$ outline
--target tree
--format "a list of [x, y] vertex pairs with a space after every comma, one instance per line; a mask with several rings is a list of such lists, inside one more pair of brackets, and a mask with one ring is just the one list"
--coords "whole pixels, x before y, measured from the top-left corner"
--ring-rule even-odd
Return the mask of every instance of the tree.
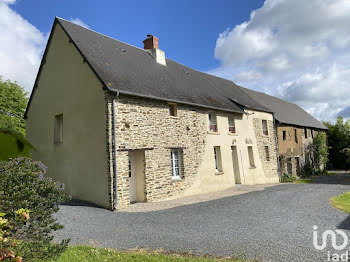
[[29, 157], [30, 155], [30, 150], [35, 148], [23, 137], [23, 136], [12, 130], [1, 130], [0, 128], [0, 161], [3, 160], [7, 161], [10, 158], [21, 157], [19, 156], [25, 157]]
[[20, 134], [24, 137], [25, 135], [25, 121], [23, 118], [26, 108], [28, 100], [27, 95], [23, 88], [19, 86], [16, 82], [12, 82], [9, 80], [5, 81], [4, 82], [0, 76], [0, 129], [13, 130]]
[[328, 138], [329, 152], [329, 156], [331, 167], [336, 168], [342, 169], [349, 168], [350, 166], [349, 162], [345, 160], [348, 155], [345, 149], [350, 147], [350, 121], [345, 121], [343, 117], [339, 116], [337, 119], [335, 124], [331, 124], [330, 122], [324, 122], [328, 129]]
[[317, 170], [321, 171], [326, 167], [328, 160], [328, 151], [327, 144], [326, 135], [324, 132], [320, 132], [314, 137], [313, 142], [313, 151], [315, 166]]

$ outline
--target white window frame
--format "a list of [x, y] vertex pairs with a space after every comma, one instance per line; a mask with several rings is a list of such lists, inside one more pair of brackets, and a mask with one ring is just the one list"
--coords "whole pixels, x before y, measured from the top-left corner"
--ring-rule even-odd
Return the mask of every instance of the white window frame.
[[[267, 120], [263, 119], [262, 120], [262, 125], [263, 135], [269, 136], [267, 135], [269, 135], [268, 124]], [[266, 129], [264, 129], [264, 123], [266, 123]], [[264, 131], [266, 130], [266, 135]]]
[[[209, 126], [209, 131], [212, 132], [218, 132], [217, 117], [215, 113], [210, 113], [208, 114]], [[215, 125], [216, 127], [216, 131], [212, 131], [211, 128], [212, 125]]]
[[[172, 175], [172, 179], [181, 179], [182, 177], [182, 173], [181, 166], [182, 168], [181, 157], [181, 150], [177, 149], [172, 149], [171, 152], [171, 159]], [[177, 154], [177, 158], [176, 160], [176, 156]], [[177, 160], [177, 164], [176, 166], [176, 162]]]
[[[236, 131], [235, 118], [232, 116], [228, 116], [228, 120], [229, 130], [228, 129], [229, 133], [234, 134], [238, 131]], [[234, 128], [234, 132], [231, 132], [230, 129], [232, 127]]]
[[215, 165], [215, 169], [216, 173], [220, 173], [223, 172], [222, 166], [221, 151], [220, 146], [214, 146], [214, 155]]

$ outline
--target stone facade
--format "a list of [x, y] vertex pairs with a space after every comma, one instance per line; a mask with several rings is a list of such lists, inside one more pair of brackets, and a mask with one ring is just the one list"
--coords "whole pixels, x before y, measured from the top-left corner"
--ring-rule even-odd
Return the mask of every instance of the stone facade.
[[[191, 186], [198, 175], [198, 170], [201, 163], [205, 143], [205, 139], [207, 127], [203, 110], [185, 105], [178, 105], [177, 112], [177, 116], [169, 116], [169, 104], [164, 101], [160, 101], [131, 96], [119, 96], [116, 100], [116, 117], [117, 153], [117, 178], [118, 208], [122, 208], [128, 206], [130, 202], [129, 153], [141, 149], [145, 154], [144, 176], [145, 180], [144, 186], [145, 200], [149, 202], [174, 197]], [[178, 180], [173, 180], [171, 176], [171, 167], [170, 156], [172, 147], [183, 151], [182, 179]]]
[[[277, 128], [278, 148], [279, 152], [280, 172], [282, 174], [286, 173], [290, 173], [290, 169], [292, 174], [292, 175], [299, 176], [302, 168], [305, 164], [307, 156], [312, 163], [312, 158], [313, 160], [311, 145], [312, 147], [313, 138], [320, 131], [315, 129], [286, 125], [278, 125]], [[305, 132], [307, 132], [307, 137], [305, 136]]]
[[[243, 156], [243, 161], [240, 167], [243, 174], [247, 179], [247, 184], [278, 182], [277, 169], [275, 135], [272, 121], [268, 120], [269, 136], [262, 135], [261, 119], [247, 118], [242, 125], [238, 125], [239, 135], [231, 135], [224, 133], [211, 134], [208, 130], [208, 112], [214, 111], [187, 105], [177, 104], [177, 116], [170, 116], [169, 111], [169, 103], [162, 101], [133, 96], [121, 95], [115, 98], [115, 102], [117, 161], [117, 199], [114, 199], [113, 158], [112, 115], [112, 102], [114, 98], [112, 94], [106, 93], [105, 98], [106, 103], [107, 147], [109, 188], [112, 207], [116, 202], [118, 210], [130, 205], [132, 183], [130, 173], [130, 163], [131, 155], [140, 152], [144, 156], [138, 164], [142, 171], [144, 201], [150, 202], [173, 198], [184, 194], [189, 191], [194, 194], [200, 192], [200, 184], [206, 185], [204, 181], [208, 182], [215, 178], [216, 184], [211, 191], [229, 187], [234, 185], [231, 149], [231, 145], [236, 145]], [[222, 145], [222, 156], [225, 173], [220, 176], [215, 175], [215, 170], [211, 171], [204, 162], [214, 162], [213, 146]], [[180, 150], [181, 154], [181, 179], [172, 179], [171, 153], [172, 149]], [[246, 145], [248, 133], [252, 135], [252, 140], [248, 139], [255, 149], [255, 156], [258, 160], [255, 169], [248, 167], [248, 154]], [[220, 118], [219, 129], [226, 128], [227, 116], [233, 114], [217, 111]], [[270, 160], [266, 160], [265, 146], [269, 146], [269, 152]], [[239, 129], [252, 128], [253, 132], [247, 132]], [[238, 115], [237, 123], [243, 122], [242, 117]], [[269, 113], [261, 112], [257, 114], [271, 116]]]
[[[267, 121], [268, 125], [268, 135], [264, 135], [263, 132], [261, 119], [257, 118], [254, 118], [254, 127], [257, 145], [258, 150], [264, 173], [266, 177], [275, 177], [278, 171], [276, 160], [277, 155], [275, 130], [273, 121]], [[268, 152], [266, 152], [266, 147], [268, 147]]]

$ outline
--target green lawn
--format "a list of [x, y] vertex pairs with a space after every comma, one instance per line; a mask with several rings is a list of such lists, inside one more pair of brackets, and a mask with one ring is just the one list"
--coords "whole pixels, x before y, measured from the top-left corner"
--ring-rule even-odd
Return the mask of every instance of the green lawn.
[[350, 213], [350, 192], [347, 192], [340, 195], [330, 198], [330, 201], [333, 206], [348, 213]]
[[[64, 252], [56, 262], [98, 262], [102, 261], [105, 262], [115, 262], [119, 261], [126, 262], [191, 262], [189, 261], [198, 262], [231, 261], [242, 262], [247, 260], [227, 259], [219, 259], [198, 257], [189, 255], [178, 255], [170, 254], [172, 255], [159, 254], [158, 252], [138, 251], [133, 252], [129, 251], [121, 252], [108, 249], [83, 246], [70, 246], [65, 253]], [[41, 261], [44, 262], [53, 262], [51, 261]]]
[[313, 183], [315, 181], [312, 179], [300, 179], [298, 180], [294, 183], [301, 184]]
[[327, 172], [326, 176], [330, 176], [337, 175], [337, 173], [328, 171]]

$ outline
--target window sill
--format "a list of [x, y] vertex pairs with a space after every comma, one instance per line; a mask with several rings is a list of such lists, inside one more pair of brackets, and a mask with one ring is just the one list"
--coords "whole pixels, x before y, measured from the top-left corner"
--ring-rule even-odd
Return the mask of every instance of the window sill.
[[257, 167], [255, 166], [250, 166], [249, 169], [255, 169]]
[[207, 131], [208, 134], [215, 135], [220, 135], [220, 133], [218, 132]]
[[179, 119], [179, 116], [174, 116], [170, 115], [170, 118], [175, 119]]
[[222, 171], [218, 171], [220, 172], [215, 172], [215, 175], [223, 175], [225, 173]]
[[236, 133], [230, 133], [229, 131], [228, 135], [233, 136], [238, 136], [238, 134]]
[[172, 177], [172, 181], [179, 181], [183, 179], [180, 177]]

